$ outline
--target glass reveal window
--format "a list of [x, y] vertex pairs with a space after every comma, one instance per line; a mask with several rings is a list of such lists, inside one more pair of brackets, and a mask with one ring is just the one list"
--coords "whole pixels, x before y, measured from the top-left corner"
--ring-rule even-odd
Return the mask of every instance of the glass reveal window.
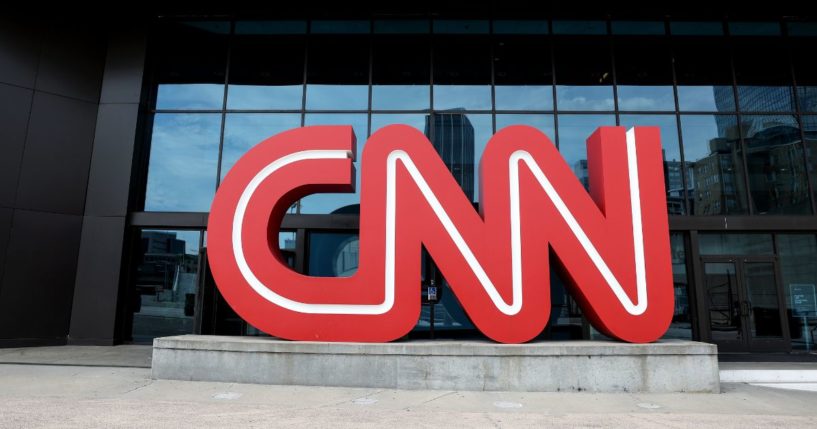
[[227, 109], [270, 110], [301, 110], [303, 97], [305, 38], [297, 36], [254, 36], [237, 36], [233, 43], [230, 59], [230, 68]]
[[679, 110], [684, 111], [734, 112], [736, 108], [734, 96], [732, 72], [729, 48], [720, 40], [694, 38], [675, 40], [673, 44], [673, 50], [677, 87]]
[[332, 36], [317, 36], [310, 38], [307, 70], [306, 109], [317, 110], [368, 110], [369, 50], [369, 36], [332, 35]]
[[618, 107], [620, 111], [675, 111], [672, 71], [672, 59], [668, 43], [663, 39], [638, 37], [640, 38], [617, 38], [615, 42], [615, 48]]
[[792, 84], [791, 70], [787, 53], [787, 48], [779, 40], [762, 38], [741, 38], [739, 42], [734, 43], [733, 55], [735, 67], [739, 107], [741, 111], [750, 112], [791, 112], [795, 110]]
[[434, 72], [433, 105], [436, 110], [458, 109], [473, 110], [491, 110], [492, 106], [491, 87], [491, 65], [490, 46], [487, 38], [475, 36], [468, 37], [456, 36], [441, 36], [434, 39], [433, 55], [434, 61]]
[[417, 36], [413, 37], [385, 36], [375, 39], [373, 46], [372, 83], [372, 110], [426, 110], [430, 108], [430, 61], [431, 57], [430, 46], [426, 38]]
[[553, 110], [553, 78], [550, 49], [548, 39], [541, 37], [521, 37], [505, 36], [495, 40], [493, 54], [495, 81], [495, 102], [496, 110]]
[[[223, 108], [225, 75], [227, 58], [227, 35], [201, 22], [167, 22], [160, 25], [157, 38], [163, 42], [157, 44], [155, 77], [156, 81], [155, 94], [155, 108], [160, 109], [170, 109], [201, 110], [219, 109]], [[229, 22], [225, 28], [229, 31]]]
[[557, 40], [554, 47], [557, 102], [558, 110], [581, 111], [614, 111], [614, 105], [612, 84], [613, 80], [610, 47], [607, 38], [574, 40], [570, 39]]
[[300, 126], [301, 118], [300, 114], [249, 113], [231, 113], [226, 115], [226, 121], [224, 129], [224, 138], [221, 161], [221, 179], [223, 179], [235, 163], [243, 154], [262, 141], [277, 134]]

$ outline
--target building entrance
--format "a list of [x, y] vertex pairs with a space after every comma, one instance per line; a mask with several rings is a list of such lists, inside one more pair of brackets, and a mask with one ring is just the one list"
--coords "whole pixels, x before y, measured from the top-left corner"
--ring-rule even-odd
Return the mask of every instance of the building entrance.
[[703, 256], [702, 260], [704, 301], [708, 318], [708, 330], [711, 341], [717, 344], [720, 352], [768, 352], [775, 351], [786, 352], [790, 350], [790, 342], [786, 320], [783, 309], [783, 294], [780, 286], [778, 264], [775, 256], [755, 256], [751, 257], [731, 256]]

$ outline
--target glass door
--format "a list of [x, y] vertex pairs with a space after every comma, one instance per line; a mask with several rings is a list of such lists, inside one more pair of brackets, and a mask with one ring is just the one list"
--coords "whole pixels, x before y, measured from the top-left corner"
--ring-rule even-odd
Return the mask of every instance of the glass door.
[[772, 351], [788, 351], [789, 343], [782, 310], [780, 306], [781, 300], [776, 261], [773, 257], [762, 257], [742, 258], [725, 256], [723, 257], [703, 257], [703, 289], [708, 316], [710, 340], [718, 345], [720, 352]]

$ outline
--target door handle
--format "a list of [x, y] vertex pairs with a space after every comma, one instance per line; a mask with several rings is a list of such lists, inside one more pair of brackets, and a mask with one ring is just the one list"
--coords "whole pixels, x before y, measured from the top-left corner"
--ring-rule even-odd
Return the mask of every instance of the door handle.
[[749, 302], [745, 300], [741, 302], [741, 309], [743, 314], [741, 315], [748, 317], [750, 314], [750, 309], [751, 307]]

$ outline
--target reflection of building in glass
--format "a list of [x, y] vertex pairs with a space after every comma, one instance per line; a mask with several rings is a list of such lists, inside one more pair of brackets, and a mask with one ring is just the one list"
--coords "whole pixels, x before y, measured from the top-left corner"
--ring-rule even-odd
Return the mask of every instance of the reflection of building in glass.
[[[746, 149], [746, 158], [753, 203], [758, 213], [774, 213], [798, 207], [804, 212], [809, 210], [809, 194], [799, 128], [794, 124], [783, 124], [778, 121], [765, 122], [762, 116], [748, 123], [744, 122], [744, 128], [748, 129], [744, 140]], [[793, 117], [785, 116], [781, 118], [789, 118], [794, 121]]]
[[689, 191], [694, 197], [693, 203], [695, 207], [693, 212], [704, 215], [715, 214], [744, 213], [746, 209], [746, 201], [740, 196], [745, 195], [745, 185], [743, 181], [741, 154], [737, 133], [733, 125], [732, 130], [728, 130], [724, 133], [719, 132], [719, 137], [709, 140], [709, 155], [690, 163], [692, 173], [690, 181], [695, 186]]
[[[143, 258], [142, 263], [138, 266], [137, 287], [143, 294], [152, 293], [178, 294], [187, 291], [196, 291], [195, 279], [198, 263], [198, 255], [190, 255], [186, 253], [186, 244], [184, 240], [178, 239], [175, 232], [153, 231], [143, 231], [141, 241]], [[176, 297], [167, 297], [173, 299]]]
[[[474, 149], [475, 145], [474, 128], [462, 109], [455, 109], [426, 116], [425, 134], [432, 136], [433, 145], [452, 174], [470, 200], [474, 201]], [[433, 125], [433, 133], [430, 132]]]

